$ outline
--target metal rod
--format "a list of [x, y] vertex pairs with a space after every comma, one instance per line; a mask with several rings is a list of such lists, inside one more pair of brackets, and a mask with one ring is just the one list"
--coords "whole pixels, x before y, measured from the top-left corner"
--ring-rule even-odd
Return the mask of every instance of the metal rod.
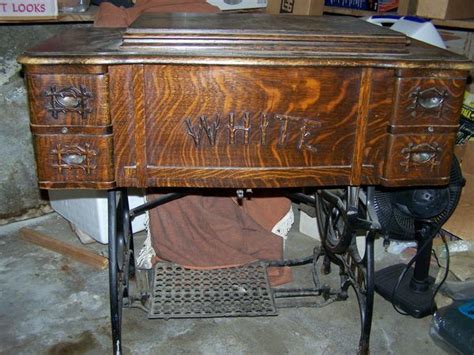
[[317, 289], [315, 288], [296, 288], [294, 289], [273, 289], [273, 294], [275, 298], [281, 298], [298, 297], [319, 296], [321, 295], [324, 290]]
[[315, 204], [315, 198], [312, 196], [301, 193], [287, 193], [286, 195], [289, 197], [304, 203], [310, 204], [314, 206]]
[[134, 218], [139, 215], [146, 212], [147, 211], [154, 208], [166, 203], [185, 196], [186, 195], [188, 194], [185, 193], [171, 193], [160, 196], [156, 199], [152, 201], [147, 202], [141, 205], [134, 208], [130, 211], [130, 218]]
[[283, 308], [320, 308], [328, 305], [336, 301], [338, 301], [337, 300], [333, 298], [320, 302], [306, 298], [302, 299], [280, 299], [276, 300], [276, 307], [280, 309]]
[[369, 222], [370, 220], [371, 225], [370, 230], [376, 231], [380, 231], [381, 230], [381, 226], [377, 215], [373, 204], [374, 203], [375, 187], [373, 186], [368, 186], [367, 189], [367, 194], [365, 197], [367, 209], [367, 218]]
[[313, 261], [314, 256], [312, 255], [302, 258], [291, 259], [273, 260], [267, 261], [268, 266], [294, 266], [307, 264]]

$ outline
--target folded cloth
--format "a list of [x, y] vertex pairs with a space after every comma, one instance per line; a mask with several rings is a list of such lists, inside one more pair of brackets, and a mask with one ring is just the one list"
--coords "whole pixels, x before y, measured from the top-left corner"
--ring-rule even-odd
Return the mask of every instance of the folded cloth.
[[128, 27], [141, 13], [148, 12], [157, 12], [166, 13], [179, 12], [210, 13], [219, 12], [219, 9], [209, 4], [204, 0], [137, 0], [135, 6], [130, 8], [118, 7], [111, 3], [105, 2], [101, 3], [93, 25], [96, 27]]
[[[156, 256], [154, 261], [163, 260], [170, 261], [189, 268], [222, 268], [242, 265], [260, 260], [281, 259], [283, 255], [283, 239], [271, 233], [272, 229], [280, 235], [284, 235], [291, 225], [292, 219], [287, 217], [291, 205], [288, 199], [278, 197], [266, 197], [244, 200], [242, 207], [230, 197], [202, 196], [187, 196], [161, 206], [149, 212], [149, 232], [151, 232], [151, 245]], [[135, 6], [127, 9], [105, 2], [101, 4], [94, 25], [96, 27], [128, 27], [142, 12], [219, 12], [218, 8], [210, 5], [204, 0], [137, 0]], [[278, 285], [291, 281], [291, 272], [289, 268], [280, 268], [272, 267], [267, 269], [271, 285]], [[149, 195], [147, 199], [152, 200], [158, 196]], [[146, 255], [141, 255], [141, 259], [146, 259]]]
[[[291, 207], [289, 199], [278, 197], [265, 197], [243, 200], [242, 207], [230, 197], [208, 196], [187, 196], [180, 199], [169, 202], [149, 212], [149, 226], [152, 237], [152, 245], [158, 260], [171, 261], [188, 268], [198, 268], [207, 269], [237, 266], [254, 262], [260, 260], [281, 259], [283, 255], [283, 239], [271, 233], [272, 227], [286, 215]], [[291, 272], [289, 268], [269, 268], [269, 277], [272, 285], [282, 284], [291, 281]], [[152, 200], [158, 196], [149, 195], [147, 200]]]

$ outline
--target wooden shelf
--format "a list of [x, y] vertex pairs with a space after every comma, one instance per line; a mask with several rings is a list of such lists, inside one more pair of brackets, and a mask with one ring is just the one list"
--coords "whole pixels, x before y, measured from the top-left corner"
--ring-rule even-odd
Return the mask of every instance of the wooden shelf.
[[323, 13], [336, 14], [354, 16], [358, 17], [367, 16], [379, 15], [388, 14], [388, 13], [382, 13], [374, 11], [360, 10], [348, 8], [340, 7], [328, 6], [324, 6], [323, 11], [325, 12]]
[[[13, 20], [0, 19], [0, 23], [24, 24], [31, 23], [57, 23], [80, 22], [94, 22], [98, 10], [98, 6], [90, 6], [86, 12], [80, 13], [60, 13], [58, 17], [53, 19], [30, 19], [26, 20], [12, 19]], [[330, 14], [335, 14], [360, 17], [365, 16], [395, 14], [392, 12], [386, 13], [380, 12], [360, 10], [338, 7], [324, 6], [324, 12]], [[444, 20], [432, 19], [432, 21], [436, 26], [474, 30], [474, 19], [460, 20]]]
[[435, 26], [445, 27], [474, 30], [474, 19], [458, 20], [444, 20], [432, 19], [433, 24], [437, 25]]
[[[383, 15], [392, 15], [397, 13], [389, 12], [380, 12], [360, 10], [340, 7], [324, 6], [324, 13], [332, 14], [336, 14], [360, 17], [364, 16]], [[431, 20], [436, 26], [443, 27], [456, 28], [463, 29], [474, 30], [474, 19], [454, 20], [445, 20], [433, 19]]]
[[10, 19], [0, 19], [0, 23], [9, 24], [20, 24], [51, 23], [60, 23], [83, 22], [94, 22], [96, 15], [98, 11], [98, 6], [90, 6], [86, 12], [76, 13], [60, 13], [57, 18], [49, 19]]

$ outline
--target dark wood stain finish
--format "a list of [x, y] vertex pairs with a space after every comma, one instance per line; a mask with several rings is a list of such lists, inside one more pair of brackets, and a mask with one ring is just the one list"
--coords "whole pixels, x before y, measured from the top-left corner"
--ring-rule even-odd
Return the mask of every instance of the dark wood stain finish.
[[42, 163], [37, 165], [37, 170], [40, 181], [40, 186], [46, 188], [55, 187], [55, 183], [59, 183], [58, 187], [63, 187], [66, 182], [68, 187], [93, 188], [97, 185], [110, 187], [114, 185], [113, 162], [113, 155], [112, 135], [102, 135], [98, 136], [86, 135], [34, 135], [34, 142], [37, 161]]
[[361, 154], [362, 158], [361, 175], [361, 184], [379, 184], [379, 178], [382, 174], [384, 161], [386, 156], [387, 123], [389, 122], [392, 112], [393, 104], [394, 70], [382, 70], [378, 69], [373, 71], [371, 77], [371, 84], [370, 97], [364, 100], [369, 101], [367, 116], [367, 122], [364, 142]]
[[[386, 159], [382, 183], [389, 186], [402, 186], [408, 184], [413, 184], [412, 180], [416, 179], [426, 184], [438, 185], [448, 182], [455, 136], [456, 135], [452, 133], [448, 135], [444, 134], [420, 135], [411, 134], [401, 135], [389, 135], [388, 140], [388, 150], [391, 154]], [[422, 156], [417, 158], [417, 154]]]
[[[392, 123], [394, 125], [408, 125], [412, 126], [427, 125], [453, 125], [457, 126], [459, 115], [464, 93], [465, 79], [441, 79], [430, 77], [415, 77], [413, 78], [398, 78], [396, 82], [396, 97], [395, 110]], [[430, 99], [441, 101], [438, 105], [432, 108], [426, 107]]]
[[112, 105], [111, 106], [111, 117], [113, 118], [114, 132], [114, 158], [121, 163], [115, 165], [115, 177], [121, 186], [138, 186], [137, 173], [136, 175], [137, 157], [136, 152], [137, 148], [135, 136], [136, 128], [135, 103], [137, 101], [135, 97], [143, 92], [134, 89], [140, 89], [134, 81], [134, 67], [118, 65], [110, 67], [110, 88]]
[[30, 115], [32, 124], [78, 126], [105, 126], [110, 124], [109, 114], [108, 109], [109, 105], [108, 92], [108, 79], [106, 75], [62, 74], [39, 75], [33, 74], [27, 74], [27, 84], [30, 100]]
[[[272, 169], [310, 167], [350, 167], [352, 163], [352, 154], [355, 138], [360, 72], [344, 68], [329, 70], [323, 68], [292, 71], [287, 68], [261, 68], [257, 73], [252, 68], [203, 66], [182, 67], [170, 66], [147, 66], [145, 70], [146, 133], [147, 171], [170, 167], [182, 167], [211, 169], [246, 168]], [[337, 149], [342, 143], [349, 149]], [[195, 143], [199, 136], [199, 144]]]
[[405, 36], [352, 19], [276, 17], [265, 15], [146, 15], [128, 30], [88, 29], [86, 42], [82, 33], [65, 33], [61, 38], [44, 42], [20, 58], [26, 69], [31, 116], [40, 185], [44, 188], [110, 188], [116, 186], [157, 187], [278, 187], [380, 184], [387, 186], [443, 185], [447, 182], [455, 135], [467, 71], [473, 64], [458, 56], [420, 43], [410, 43]]

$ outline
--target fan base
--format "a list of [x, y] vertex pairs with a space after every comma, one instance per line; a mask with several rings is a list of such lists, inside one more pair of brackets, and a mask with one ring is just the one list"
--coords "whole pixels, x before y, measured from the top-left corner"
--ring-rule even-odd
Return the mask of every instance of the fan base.
[[431, 314], [436, 310], [436, 306], [432, 307], [431, 302], [434, 289], [434, 278], [429, 275], [427, 282], [428, 286], [426, 291], [422, 292], [413, 290], [410, 286], [410, 282], [412, 279], [414, 269], [410, 268], [401, 282], [393, 298], [392, 295], [393, 290], [397, 283], [398, 279], [406, 267], [406, 264], [396, 264], [380, 270], [375, 273], [375, 290], [378, 293], [388, 301], [394, 304], [410, 315], [416, 318], [422, 318]]

